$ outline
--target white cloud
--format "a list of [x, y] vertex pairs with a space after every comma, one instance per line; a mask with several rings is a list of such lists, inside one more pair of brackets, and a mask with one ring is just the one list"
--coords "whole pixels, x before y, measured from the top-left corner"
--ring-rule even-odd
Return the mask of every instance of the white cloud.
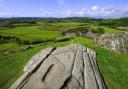
[[39, 9], [40, 12], [40, 16], [45, 17], [56, 17], [57, 15], [57, 13], [50, 11], [43, 10], [42, 8]]
[[49, 17], [54, 16], [54, 12], [46, 11], [41, 13], [42, 16]]
[[92, 17], [96, 17], [109, 18], [117, 18], [124, 17], [128, 17], [128, 6], [116, 6], [114, 7], [108, 7], [104, 8], [106, 7], [100, 8], [99, 8], [93, 11], [91, 10], [89, 10], [88, 15]]
[[44, 11], [41, 9], [40, 9], [42, 16], [47, 17], [74, 17], [72, 16], [81, 17], [87, 17], [102, 18], [117, 18], [124, 17], [128, 17], [128, 6], [118, 6], [108, 7], [104, 7], [92, 6], [92, 7], [87, 9], [85, 8], [86, 9], [81, 9], [77, 10], [69, 9], [63, 11], [63, 10], [60, 12], [48, 11]]
[[92, 8], [90, 9], [94, 10], [98, 10], [98, 7], [96, 6], [92, 6]]
[[70, 9], [62, 13], [63, 18], [64, 17], [68, 17], [73, 16], [73, 14], [72, 9], [71, 11]]

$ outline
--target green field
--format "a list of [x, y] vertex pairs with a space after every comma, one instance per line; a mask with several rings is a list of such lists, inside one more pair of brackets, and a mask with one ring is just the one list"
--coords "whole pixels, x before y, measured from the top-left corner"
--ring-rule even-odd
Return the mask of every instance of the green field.
[[26, 39], [31, 39], [35, 38], [40, 39], [46, 39], [57, 38], [55, 37], [59, 35], [59, 32], [57, 31], [51, 31], [43, 30], [39, 29], [39, 26], [30, 26], [28, 27], [17, 27], [13, 29], [4, 30], [0, 30], [0, 35], [15, 36]]
[[99, 28], [103, 28], [106, 33], [112, 33], [119, 32], [119, 30], [108, 27], [100, 26], [92, 26], [90, 27], [97, 30]]
[[[81, 44], [94, 50], [97, 54], [97, 62], [99, 67], [101, 71], [101, 73], [105, 81], [106, 85], [108, 89], [127, 89], [128, 87], [128, 62], [128, 53], [114, 53], [106, 49], [100, 47], [99, 45], [95, 44], [93, 40], [83, 37], [75, 37], [67, 40], [58, 41], [52, 42], [54, 41], [41, 43], [39, 45], [37, 44], [33, 44], [31, 48], [30, 45], [15, 43], [17, 42], [10, 42], [0, 43], [0, 89], [8, 89], [15, 80], [23, 73], [23, 69], [24, 65], [28, 62], [31, 57], [41, 50], [48, 47], [57, 46], [64, 46], [70, 44]], [[21, 38], [19, 39], [31, 40], [36, 39], [34, 40], [42, 39], [40, 40], [52, 39], [52, 40], [57, 38], [59, 37], [62, 30], [66, 30], [70, 28], [79, 27], [79, 26], [84, 23], [72, 22], [51, 23], [50, 25], [46, 25], [46, 23], [39, 22], [39, 25], [41, 26], [27, 26], [23, 27], [21, 26], [17, 26], [17, 27], [5, 30], [0, 30], [0, 35], [5, 36], [15, 36]], [[120, 32], [119, 31], [119, 30], [111, 28], [112, 27], [98, 26], [90, 25], [90, 27], [96, 30], [99, 27], [104, 29], [106, 33]]]

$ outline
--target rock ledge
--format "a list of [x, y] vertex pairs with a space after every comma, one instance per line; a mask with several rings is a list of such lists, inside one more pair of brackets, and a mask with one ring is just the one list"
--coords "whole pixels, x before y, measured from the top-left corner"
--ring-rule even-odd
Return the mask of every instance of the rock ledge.
[[38, 53], [28, 62], [24, 68], [24, 74], [9, 88], [12, 89], [106, 89], [102, 78], [98, 69], [98, 67], [96, 63], [96, 53], [92, 50], [84, 47], [84, 46], [77, 44], [72, 44], [65, 47], [49, 48], [48, 48]]

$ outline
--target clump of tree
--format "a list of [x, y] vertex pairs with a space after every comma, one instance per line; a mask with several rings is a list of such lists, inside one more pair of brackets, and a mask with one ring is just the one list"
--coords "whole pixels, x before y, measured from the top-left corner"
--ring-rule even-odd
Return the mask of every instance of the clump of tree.
[[9, 20], [7, 21], [0, 21], [0, 30], [13, 28], [17, 26], [30, 26], [37, 25], [37, 22], [34, 20], [27, 21], [17, 20]]
[[11, 21], [0, 21], [0, 29], [5, 29], [14, 28], [15, 26], [11, 23], [9, 22]]
[[84, 31], [88, 32], [88, 30], [92, 28], [88, 27], [82, 26], [84, 27], [79, 27], [68, 29], [67, 32], [75, 32]]
[[103, 28], [97, 28], [96, 33], [100, 34], [104, 34], [105, 32]]
[[5, 43], [12, 42], [16, 42], [16, 41], [18, 38], [14, 36], [0, 36], [0, 43]]
[[98, 22], [98, 25], [103, 26], [111, 27], [112, 28], [116, 28], [117, 30], [117, 27], [124, 26], [128, 26], [128, 18], [121, 18], [117, 19], [103, 19], [103, 20]]
[[18, 38], [17, 40], [16, 38], [16, 43], [21, 44], [27, 45], [31, 45], [43, 43], [47, 41], [48, 40], [35, 39], [30, 40], [26, 40]]
[[75, 38], [71, 37], [61, 37], [63, 38], [58, 38], [53, 41], [56, 42], [64, 42], [69, 41]]
[[36, 21], [34, 20], [13, 20], [11, 21], [10, 22], [10, 23], [15, 24], [36, 24]]

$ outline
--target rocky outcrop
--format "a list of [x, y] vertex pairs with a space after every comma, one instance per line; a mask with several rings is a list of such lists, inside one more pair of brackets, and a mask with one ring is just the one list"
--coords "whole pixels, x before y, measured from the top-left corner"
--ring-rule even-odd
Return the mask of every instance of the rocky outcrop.
[[62, 36], [73, 37], [81, 36], [82, 37], [87, 37], [93, 39], [95, 39], [98, 35], [97, 33], [96, 35], [96, 31], [95, 33], [92, 29], [87, 29], [83, 30], [82, 28], [82, 30], [78, 29], [73, 30], [75, 29], [71, 30], [73, 29], [66, 31], [65, 31], [61, 33]]
[[111, 33], [107, 34], [104, 34], [97, 38], [95, 41], [102, 46], [112, 51], [117, 52], [128, 52], [128, 32], [127, 31], [125, 32], [117, 33], [109, 34]]
[[97, 66], [96, 61], [96, 53], [92, 50], [84, 47], [84, 46], [77, 44], [73, 44], [65, 47], [49, 48], [48, 48], [36, 54], [27, 64], [24, 68], [24, 74], [12, 85], [10, 89], [105, 89], [104, 83]]

